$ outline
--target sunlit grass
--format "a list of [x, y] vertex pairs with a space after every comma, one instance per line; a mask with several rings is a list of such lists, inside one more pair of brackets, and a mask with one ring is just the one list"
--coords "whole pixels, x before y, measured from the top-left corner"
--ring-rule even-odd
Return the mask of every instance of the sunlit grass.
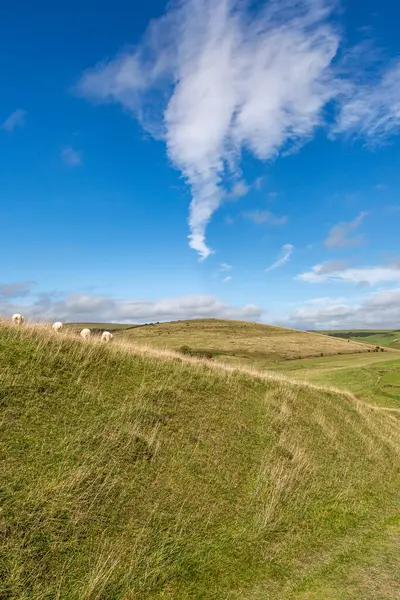
[[[43, 327], [16, 327], [1, 325], [0, 330], [0, 361], [3, 456], [3, 553], [0, 598], [21, 600], [216, 599], [326, 598], [326, 585], [343, 591], [349, 582], [337, 565], [346, 556], [346, 568], [360, 574], [363, 546], [373, 562], [383, 535], [391, 561], [396, 562], [396, 549], [384, 533], [396, 514], [400, 500], [398, 483], [399, 422], [390, 412], [373, 410], [352, 396], [302, 382], [293, 383], [279, 374], [258, 373], [168, 351], [115, 343], [105, 346], [96, 340], [84, 342], [67, 333], [56, 334]], [[382, 599], [390, 588], [387, 573], [379, 589]]]

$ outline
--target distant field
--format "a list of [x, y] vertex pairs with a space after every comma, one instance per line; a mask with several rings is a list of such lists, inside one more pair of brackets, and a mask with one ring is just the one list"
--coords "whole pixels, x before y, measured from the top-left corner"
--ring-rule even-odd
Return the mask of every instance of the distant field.
[[370, 404], [387, 407], [400, 408], [400, 352], [395, 350], [389, 350], [384, 353], [370, 353], [359, 355], [346, 355], [288, 361], [269, 366], [267, 370], [283, 373], [287, 376], [313, 383], [323, 385], [329, 385], [350, 391], [364, 401]]
[[339, 331], [328, 331], [320, 332], [333, 337], [344, 339], [348, 339], [355, 341], [374, 345], [378, 345], [398, 349], [400, 349], [400, 330], [343, 330]]
[[271, 361], [328, 355], [367, 352], [368, 348], [363, 344], [331, 337], [317, 333], [299, 331], [256, 323], [226, 320], [208, 319], [180, 321], [149, 325], [128, 329], [123, 329], [116, 334], [127, 341], [176, 350], [186, 349], [187, 352], [211, 354], [218, 358], [240, 361], [246, 360], [255, 363], [266, 360]]

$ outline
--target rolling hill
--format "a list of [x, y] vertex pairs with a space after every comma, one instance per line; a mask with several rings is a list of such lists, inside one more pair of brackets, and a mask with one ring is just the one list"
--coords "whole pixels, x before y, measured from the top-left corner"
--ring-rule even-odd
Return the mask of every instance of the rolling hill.
[[208, 353], [230, 359], [270, 360], [269, 361], [328, 355], [367, 352], [370, 347], [360, 343], [331, 337], [317, 333], [299, 331], [256, 323], [240, 321], [211, 319], [199, 319], [155, 324], [118, 330], [117, 335], [128, 341], [147, 344], [157, 347], [178, 350], [186, 347], [187, 352], [207, 354]]
[[340, 331], [326, 331], [325, 333], [330, 336], [342, 339], [349, 339], [353, 341], [363, 342], [363, 343], [388, 347], [394, 349], [400, 349], [400, 330], [342, 330]]
[[2, 324], [0, 328], [0, 356], [3, 456], [2, 566], [0, 596], [5, 599], [132, 600], [144, 599], [195, 600], [288, 600], [393, 599], [398, 589], [399, 479], [400, 424], [395, 412], [372, 409], [349, 394], [286, 379], [280, 375], [253, 374], [218, 363], [132, 345], [101, 345], [96, 339], [86, 343], [69, 334], [55, 334], [42, 327], [17, 328]]

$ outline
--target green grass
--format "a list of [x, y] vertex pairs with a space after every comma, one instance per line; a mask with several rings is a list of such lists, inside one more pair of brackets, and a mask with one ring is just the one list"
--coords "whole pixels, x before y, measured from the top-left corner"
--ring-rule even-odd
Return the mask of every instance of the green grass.
[[[354, 341], [311, 332], [304, 332], [254, 323], [213, 319], [182, 321], [143, 326], [137, 329], [120, 330], [117, 334], [117, 338], [133, 344], [145, 344], [153, 347], [174, 349], [193, 356], [203, 356], [234, 365], [252, 367], [261, 371], [271, 371], [284, 373], [289, 376], [323, 385], [332, 385], [352, 392], [371, 404], [389, 407], [400, 407], [400, 388], [395, 387], [387, 381], [386, 376], [395, 376], [400, 370], [400, 353], [394, 348], [385, 348], [385, 352], [372, 352], [378, 344], [378, 338], [367, 346], [366, 337], [360, 336], [361, 343]], [[350, 332], [334, 332], [346, 335]], [[383, 338], [379, 337], [381, 348]]]
[[359, 342], [374, 345], [378, 345], [395, 349], [400, 349], [400, 330], [344, 330], [340, 331], [329, 331], [323, 332], [327, 335], [343, 339], [348, 339]]
[[268, 370], [283, 373], [287, 376], [317, 384], [334, 386], [351, 392], [364, 401], [374, 405], [385, 407], [400, 408], [400, 351], [390, 351], [383, 353], [369, 353], [356, 356], [352, 355], [333, 356], [324, 358], [293, 361], [268, 366]]
[[[390, 411], [373, 410], [350, 395], [287, 380], [281, 377], [246, 373], [211, 362], [135, 347], [106, 346], [37, 328], [0, 326], [0, 361], [3, 456], [2, 569], [0, 597], [5, 600], [143, 600], [147, 599], [206, 600], [257, 600], [351, 598], [392, 599], [399, 565], [396, 541], [399, 529], [396, 517], [400, 500], [398, 470], [399, 422]], [[374, 587], [366, 582], [366, 565], [374, 569]]]

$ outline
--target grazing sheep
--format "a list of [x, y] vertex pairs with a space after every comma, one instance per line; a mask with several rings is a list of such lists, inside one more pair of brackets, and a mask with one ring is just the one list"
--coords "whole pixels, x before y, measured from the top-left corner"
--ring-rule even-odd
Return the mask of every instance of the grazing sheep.
[[17, 313], [12, 316], [12, 323], [16, 325], [20, 325], [23, 324], [25, 319], [24, 318], [21, 314]]
[[113, 340], [113, 335], [109, 332], [108, 331], [104, 331], [101, 336], [101, 341], [107, 343], [111, 342], [112, 338]]
[[52, 328], [55, 332], [59, 332], [63, 327], [63, 323], [61, 322], [55, 322], [54, 324], [53, 322]]
[[80, 336], [84, 339], [86, 340], [90, 337], [91, 333], [90, 329], [85, 328], [80, 332]]

